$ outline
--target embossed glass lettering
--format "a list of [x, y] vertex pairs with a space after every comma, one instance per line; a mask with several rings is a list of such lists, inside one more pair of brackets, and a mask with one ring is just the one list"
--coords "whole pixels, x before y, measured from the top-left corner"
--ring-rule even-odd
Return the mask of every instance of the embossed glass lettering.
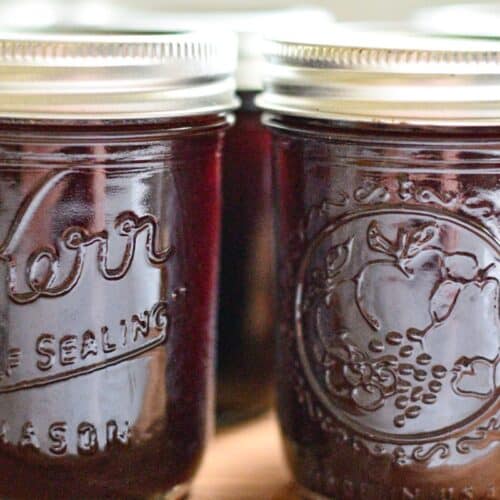
[[32, 422], [28, 421], [23, 426], [21, 430], [21, 436], [19, 442], [19, 448], [28, 448], [37, 451], [40, 449], [40, 444], [39, 439], [37, 435], [36, 430]]
[[0, 371], [0, 380], [7, 377], [11, 377], [14, 369], [18, 367], [21, 363], [22, 359], [22, 353], [20, 349], [11, 347], [6, 349], [6, 353], [7, 355], [5, 361], [5, 365]]
[[54, 334], [42, 333], [37, 337], [35, 351], [38, 356], [35, 363], [37, 369], [47, 374], [43, 376], [34, 376], [32, 370], [27, 364], [28, 356], [23, 363], [15, 364], [19, 368], [7, 379], [0, 378], [0, 393], [17, 391], [23, 388], [44, 385], [76, 375], [88, 373], [137, 355], [158, 345], [165, 341], [167, 334], [169, 321], [167, 312], [169, 305], [167, 301], [155, 303], [145, 315], [148, 319], [142, 334], [138, 335], [135, 327], [137, 315], [133, 315], [127, 320], [120, 320], [114, 330], [110, 330], [110, 326], [102, 326], [99, 338], [92, 330], [86, 330], [79, 334], [64, 335], [60, 337]]
[[50, 440], [52, 441], [50, 448], [50, 452], [56, 455], [64, 455], [67, 450], [67, 439], [66, 435], [68, 431], [68, 425], [64, 422], [56, 422], [50, 426], [48, 431]]
[[107, 446], [110, 447], [117, 445], [125, 445], [129, 443], [130, 435], [129, 423], [124, 421], [123, 427], [119, 427], [118, 423], [114, 420], [112, 420], [107, 423], [106, 429], [107, 441]]
[[95, 335], [92, 331], [88, 330], [83, 335], [81, 351], [81, 356], [84, 361], [89, 355], [97, 356], [98, 352], [98, 346]]
[[59, 357], [61, 365], [71, 365], [75, 363], [76, 357], [76, 353], [78, 349], [77, 342], [77, 337], [74, 335], [66, 335], [60, 340], [59, 345], [59, 351], [60, 355]]
[[8, 434], [9, 428], [8, 423], [4, 420], [0, 420], [0, 443], [4, 444], [8, 443]]
[[95, 454], [98, 450], [98, 440], [97, 431], [94, 425], [87, 422], [82, 422], [78, 427], [78, 452], [82, 455], [91, 455]]
[[116, 349], [116, 344], [112, 343], [110, 340], [110, 336], [108, 327], [105, 326], [101, 328], [102, 338], [103, 351], [106, 353], [111, 353], [115, 351]]
[[[158, 249], [157, 236], [157, 222], [151, 214], [140, 217], [132, 212], [124, 212], [117, 217], [114, 225], [117, 234], [125, 240], [121, 262], [115, 267], [109, 266], [109, 235], [105, 230], [92, 234], [82, 227], [70, 227], [64, 231], [56, 247], [46, 247], [31, 254], [27, 262], [26, 284], [30, 291], [18, 291], [18, 283], [17, 262], [15, 256], [15, 247], [30, 216], [57, 185], [63, 177], [73, 174], [70, 169], [47, 174], [26, 198], [26, 202], [21, 205], [5, 239], [0, 245], [0, 260], [8, 265], [8, 286], [9, 296], [15, 303], [26, 304], [35, 301], [41, 297], [58, 297], [70, 292], [77, 284], [82, 274], [88, 251], [92, 246], [97, 248], [97, 265], [102, 278], [109, 280], [121, 280], [129, 270], [136, 251], [136, 241], [141, 232], [146, 234], [145, 246], [149, 263], [154, 266], [162, 266], [173, 252], [173, 248]], [[65, 252], [69, 252], [73, 259], [70, 269], [63, 275], [60, 256]]]
[[37, 339], [36, 344], [36, 351], [40, 358], [37, 362], [37, 368], [43, 371], [47, 371], [51, 369], [54, 365], [56, 352], [55, 351], [55, 337], [51, 334], [45, 333], [40, 335]]

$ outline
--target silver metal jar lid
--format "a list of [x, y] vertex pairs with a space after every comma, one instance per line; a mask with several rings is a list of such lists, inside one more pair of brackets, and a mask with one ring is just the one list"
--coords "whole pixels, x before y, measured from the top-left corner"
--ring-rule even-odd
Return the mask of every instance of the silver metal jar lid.
[[[258, 91], [262, 89], [262, 50], [263, 36], [281, 26], [286, 26], [290, 29], [300, 30], [304, 25], [327, 29], [334, 20], [333, 14], [322, 7], [307, 6], [283, 7], [278, 0], [267, 0], [267, 4], [260, 7], [254, 2], [239, 1], [236, 9], [224, 4], [216, 4], [209, 11], [205, 2], [183, 2], [179, 5], [172, 1], [154, 9], [144, 7], [123, 9], [121, 15], [115, 17], [128, 29], [200, 29], [209, 28], [214, 30], [229, 29], [237, 34], [239, 50], [236, 77], [238, 90]], [[135, 1], [128, 4], [134, 5]]]
[[306, 37], [286, 36], [267, 41], [264, 49], [266, 61], [264, 77], [265, 92], [257, 99], [258, 105], [265, 109], [293, 115], [329, 119], [392, 123], [455, 125], [475, 125], [500, 124], [500, 42], [453, 38], [441, 38], [405, 33], [365, 32], [338, 27], [334, 32]]
[[161, 11], [156, 14], [142, 10], [128, 16], [131, 21], [130, 28], [134, 25], [148, 29], [156, 27], [181, 28], [198, 28], [209, 27], [213, 29], [225, 28], [237, 33], [239, 50], [238, 59], [238, 66], [236, 76], [238, 90], [258, 91], [262, 89], [262, 45], [264, 35], [283, 25], [300, 29], [304, 24], [327, 28], [335, 20], [330, 12], [318, 7], [292, 7], [277, 9], [272, 4], [265, 9], [253, 9], [242, 2], [237, 10], [221, 9], [216, 8], [210, 11], [195, 9], [189, 10]]
[[166, 34], [57, 34], [6, 33], [0, 36], [0, 117], [39, 119], [138, 119], [158, 117], [170, 117], [214, 113], [232, 108], [236, 105], [234, 75], [236, 65], [237, 43], [233, 34], [200, 32]]
[[459, 36], [478, 37], [500, 38], [500, 3], [467, 3], [465, 4], [457, 4], [443, 5], [436, 7], [430, 7], [417, 10], [412, 17], [412, 23], [415, 28], [429, 33]]
[[331, 12], [323, 8], [315, 6], [290, 6], [289, 0], [213, 0], [209, 9], [205, 0], [171, 0], [167, 2], [136, 0], [18, 0], [14, 2], [0, 3], [0, 28], [21, 30], [40, 29], [44, 30], [65, 29], [72, 31], [90, 28], [97, 31], [122, 30], [141, 32], [155, 32], [165, 30], [229, 30], [237, 33], [239, 49], [236, 76], [238, 90], [256, 91], [262, 89], [262, 35], [281, 26], [299, 30], [304, 26], [313, 26], [326, 29], [334, 19]]

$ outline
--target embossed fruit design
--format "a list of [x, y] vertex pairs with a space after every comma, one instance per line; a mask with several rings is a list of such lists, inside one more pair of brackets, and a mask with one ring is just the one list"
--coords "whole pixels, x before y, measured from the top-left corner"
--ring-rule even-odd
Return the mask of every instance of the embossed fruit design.
[[356, 302], [363, 317], [374, 331], [406, 330], [409, 324], [416, 329], [427, 330], [435, 323], [445, 321], [453, 309], [460, 289], [465, 283], [473, 281], [482, 273], [486, 274], [487, 270], [479, 272], [477, 259], [472, 255], [464, 253], [447, 253], [435, 243], [439, 236], [437, 225], [433, 223], [423, 225], [411, 230], [399, 229], [396, 240], [392, 241], [383, 234], [377, 221], [372, 221], [368, 229], [367, 240], [369, 249], [382, 254], [386, 257], [369, 261], [354, 278], [356, 285]]
[[385, 399], [396, 393], [398, 384], [394, 367], [398, 365], [394, 356], [387, 356], [374, 360], [348, 339], [348, 333], [343, 333], [337, 340], [337, 346], [330, 345], [320, 361], [326, 369], [325, 376], [325, 382], [328, 389], [333, 396], [348, 400], [352, 400], [356, 406], [366, 411], [374, 411], [383, 406]]
[[378, 429], [390, 432], [404, 428], [408, 433], [432, 431], [452, 404], [462, 401], [456, 412], [458, 419], [465, 418], [494, 398], [498, 388], [500, 348], [500, 278], [495, 260], [489, 250], [480, 254], [474, 251], [479, 239], [450, 223], [441, 224], [436, 220], [403, 220], [392, 214], [386, 224], [384, 218], [359, 221], [360, 228], [340, 244], [336, 229], [327, 229], [317, 241], [314, 255], [318, 257], [306, 283], [301, 315], [306, 319], [305, 333], [315, 335], [312, 370], [327, 395], [334, 403], [334, 412], [344, 411]]

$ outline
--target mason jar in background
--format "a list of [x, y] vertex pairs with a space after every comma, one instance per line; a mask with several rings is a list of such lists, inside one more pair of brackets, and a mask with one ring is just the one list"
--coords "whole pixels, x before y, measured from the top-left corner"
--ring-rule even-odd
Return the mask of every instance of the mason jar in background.
[[210, 422], [212, 388], [220, 199], [220, 157], [223, 134], [231, 117], [227, 112], [235, 106], [233, 73], [236, 60], [236, 39], [222, 34], [188, 32], [167, 35], [13, 34], [0, 38], [0, 271], [1, 275], [0, 304], [0, 496], [8, 498], [68, 498], [147, 498], [166, 493], [168, 498], [184, 498], [200, 460]]
[[274, 29], [279, 25], [299, 26], [303, 23], [318, 26], [329, 27], [333, 19], [332, 15], [323, 9], [313, 8], [289, 8], [274, 10], [268, 4], [268, 10], [221, 11], [205, 15], [204, 22], [211, 25], [216, 22], [237, 32], [239, 40], [239, 60], [237, 74], [237, 92], [242, 104], [236, 113], [236, 124], [228, 130], [223, 151], [223, 193], [221, 262], [218, 331], [217, 415], [221, 424], [230, 423], [256, 415], [269, 408], [273, 397], [273, 384], [276, 276], [274, 247], [270, 134], [261, 122], [261, 114], [255, 105], [255, 97], [262, 87], [262, 33]]
[[237, 73], [237, 92], [242, 105], [236, 112], [236, 124], [228, 130], [223, 151], [223, 197], [221, 263], [219, 295], [217, 384], [217, 411], [219, 423], [227, 424], [251, 417], [269, 408], [272, 398], [274, 349], [275, 264], [273, 235], [270, 154], [270, 135], [261, 122], [261, 114], [254, 104], [254, 99], [262, 87], [262, 33], [274, 30], [281, 25], [330, 29], [333, 18], [329, 11], [316, 7], [301, 8], [267, 4], [265, 8], [258, 9], [253, 2], [239, 2], [237, 8], [210, 8], [206, 2], [191, 2], [188, 6], [174, 2], [152, 8], [142, 5], [134, 9], [135, 2], [129, 2], [129, 8], [120, 10], [116, 3], [108, 2], [98, 6], [104, 11], [102, 16], [94, 16], [94, 24], [108, 25], [114, 11], [115, 25], [137, 30], [180, 29], [191, 28], [230, 29], [239, 35], [239, 59]]
[[305, 498], [405, 499], [410, 498], [497, 498], [500, 494], [500, 396], [500, 64], [500, 43], [454, 39], [440, 39], [394, 34], [346, 32], [308, 38], [293, 36], [268, 42], [265, 50], [267, 59], [266, 90], [257, 102], [267, 111], [264, 121], [272, 130], [274, 169], [277, 192], [279, 261], [278, 409], [288, 462]]

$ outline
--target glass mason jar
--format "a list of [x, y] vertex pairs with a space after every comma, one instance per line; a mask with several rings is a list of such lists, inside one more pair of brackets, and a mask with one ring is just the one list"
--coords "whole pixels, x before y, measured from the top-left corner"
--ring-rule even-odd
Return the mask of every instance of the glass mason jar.
[[419, 38], [414, 36], [357, 33], [316, 40], [271, 41], [267, 44], [268, 86], [257, 103], [268, 111], [264, 120], [272, 130], [274, 171], [277, 194], [279, 258], [278, 410], [287, 458], [302, 493], [308, 498], [349, 498], [364, 499], [497, 498], [500, 494], [500, 306], [500, 86], [500, 44]]
[[234, 102], [235, 41], [232, 36], [186, 33], [165, 35], [9, 35], [0, 39], [1, 78], [0, 91], [0, 269], [2, 284], [0, 300], [0, 497], [14, 498], [60, 498], [147, 498], [166, 493], [168, 498], [184, 498], [201, 457], [210, 423], [214, 361], [214, 337], [220, 197], [220, 156], [222, 139]]

